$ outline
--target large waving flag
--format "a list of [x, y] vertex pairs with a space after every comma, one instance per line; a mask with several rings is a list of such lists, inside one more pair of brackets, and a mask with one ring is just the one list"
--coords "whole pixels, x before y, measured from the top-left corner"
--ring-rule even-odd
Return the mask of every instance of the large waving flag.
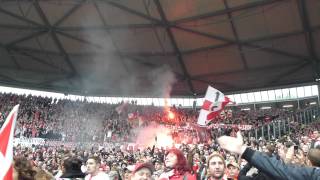
[[225, 96], [224, 95], [223, 93], [216, 89], [210, 86], [209, 86], [206, 93], [204, 100], [204, 102], [198, 118], [198, 124], [203, 126], [207, 124], [207, 122], [208, 122], [213, 119], [220, 114], [220, 113], [229, 102], [231, 102], [229, 98]]
[[17, 116], [18, 110], [19, 105], [16, 105], [12, 110], [6, 119], [0, 131], [0, 179], [3, 180], [12, 180], [13, 178], [13, 168], [12, 164], [13, 160], [13, 146], [14, 130]]

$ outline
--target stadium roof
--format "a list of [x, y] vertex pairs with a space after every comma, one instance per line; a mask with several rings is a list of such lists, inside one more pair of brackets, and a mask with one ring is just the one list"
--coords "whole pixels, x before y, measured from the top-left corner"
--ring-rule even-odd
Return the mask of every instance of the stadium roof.
[[208, 84], [228, 93], [253, 89], [312, 82], [319, 77], [320, 45], [320, 0], [172, 0], [0, 0], [0, 84], [79, 94], [112, 95], [132, 96], [137, 95], [147, 95], [162, 96], [157, 91], [161, 89], [167, 90], [173, 82], [172, 96], [190, 96], [204, 93]]

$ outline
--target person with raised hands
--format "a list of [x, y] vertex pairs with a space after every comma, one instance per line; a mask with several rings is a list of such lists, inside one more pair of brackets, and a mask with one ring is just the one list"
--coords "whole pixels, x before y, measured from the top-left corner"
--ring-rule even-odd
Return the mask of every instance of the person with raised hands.
[[217, 140], [221, 148], [232, 153], [236, 153], [246, 160], [252, 165], [262, 172], [263, 172], [277, 180], [302, 180], [306, 179], [311, 180], [320, 180], [320, 167], [303, 167], [285, 164], [284, 162], [274, 157], [271, 157], [263, 153], [250, 149], [247, 145], [243, 143], [243, 139], [241, 133], [237, 131], [237, 137], [223, 136]]

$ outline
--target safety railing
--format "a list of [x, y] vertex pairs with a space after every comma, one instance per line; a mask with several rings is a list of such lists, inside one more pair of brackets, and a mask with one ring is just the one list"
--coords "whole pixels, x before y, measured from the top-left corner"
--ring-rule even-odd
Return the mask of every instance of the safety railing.
[[248, 132], [248, 136], [251, 137], [255, 137], [255, 139], [259, 139], [262, 138], [268, 140], [277, 139], [283, 136], [291, 133], [292, 131], [293, 124], [306, 125], [318, 120], [320, 111], [319, 107], [312, 107], [314, 108], [309, 108], [302, 111], [293, 113], [284, 119], [277, 119], [272, 122], [253, 129]]

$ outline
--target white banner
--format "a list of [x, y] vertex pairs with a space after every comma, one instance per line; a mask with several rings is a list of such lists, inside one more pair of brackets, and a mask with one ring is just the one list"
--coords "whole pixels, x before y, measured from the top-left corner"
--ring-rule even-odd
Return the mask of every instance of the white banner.
[[14, 138], [13, 142], [14, 146], [18, 145], [19, 144], [25, 147], [31, 147], [33, 145], [43, 145], [45, 144], [45, 140], [42, 138]]
[[223, 129], [230, 128], [236, 128], [240, 130], [250, 130], [252, 129], [252, 125], [245, 125], [229, 124], [212, 124], [206, 128], [211, 129], [225, 128]]

